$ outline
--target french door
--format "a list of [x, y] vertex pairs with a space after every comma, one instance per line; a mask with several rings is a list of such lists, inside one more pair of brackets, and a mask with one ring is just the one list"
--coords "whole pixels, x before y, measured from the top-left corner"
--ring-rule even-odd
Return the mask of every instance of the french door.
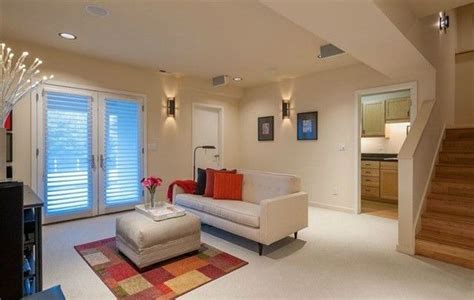
[[143, 121], [143, 99], [136, 97], [111, 94], [71, 88], [48, 87], [42, 92], [41, 102], [38, 106], [38, 124], [39, 122], [37, 159], [38, 165], [38, 192], [45, 202], [45, 222], [52, 222], [91, 216], [128, 209], [143, 201], [143, 193], [139, 183], [144, 174]]

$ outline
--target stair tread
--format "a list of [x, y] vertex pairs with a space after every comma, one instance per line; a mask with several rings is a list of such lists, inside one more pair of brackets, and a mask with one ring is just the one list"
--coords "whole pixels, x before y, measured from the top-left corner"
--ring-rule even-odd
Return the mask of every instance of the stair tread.
[[472, 155], [472, 152], [468, 151], [463, 152], [459, 151], [455, 152], [443, 149], [444, 150], [440, 151], [440, 154], [448, 154], [461, 155], [465, 154], [463, 155]]
[[467, 142], [470, 143], [474, 142], [474, 138], [473, 137], [469, 137], [461, 138], [457, 137], [453, 138], [453, 137], [451, 138], [445, 138], [444, 141], [453, 142], [459, 142], [463, 143]]
[[459, 163], [455, 163], [441, 162], [436, 165], [438, 166], [443, 167], [447, 167], [464, 168], [474, 168], [474, 162], [473, 164]]
[[450, 128], [446, 128], [446, 131], [457, 131], [466, 130], [470, 130], [474, 131], [474, 125], [473, 127], [469, 126], [464, 126], [466, 127], [458, 127]]
[[438, 232], [433, 230], [426, 229], [422, 229], [416, 236], [416, 238], [421, 240], [430, 241], [450, 246], [462, 248], [474, 251], [474, 239], [469, 238], [461, 236]]
[[457, 201], [472, 202], [474, 201], [474, 197], [460, 196], [448, 194], [440, 193], [435, 193], [431, 192], [433, 193], [428, 194], [427, 198], [429, 199], [444, 200]]
[[435, 182], [457, 183], [462, 184], [470, 184], [474, 185], [474, 179], [465, 178], [459, 179], [461, 178], [455, 178], [445, 177], [442, 175], [436, 175], [436, 177], [434, 177], [432, 181]]
[[437, 212], [427, 211], [423, 213], [422, 218], [429, 218], [447, 221], [450, 222], [459, 223], [470, 224], [474, 224], [474, 218], [470, 217], [456, 215], [452, 214], [443, 213]]

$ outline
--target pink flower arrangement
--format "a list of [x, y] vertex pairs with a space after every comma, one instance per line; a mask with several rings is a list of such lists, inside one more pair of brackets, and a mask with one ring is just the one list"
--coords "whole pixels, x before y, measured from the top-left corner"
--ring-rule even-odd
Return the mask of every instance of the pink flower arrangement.
[[149, 177], [143, 178], [141, 181], [142, 186], [145, 188], [147, 188], [151, 195], [152, 193], [152, 196], [155, 192], [157, 187], [161, 186], [162, 184], [162, 179], [158, 177], [150, 176]]

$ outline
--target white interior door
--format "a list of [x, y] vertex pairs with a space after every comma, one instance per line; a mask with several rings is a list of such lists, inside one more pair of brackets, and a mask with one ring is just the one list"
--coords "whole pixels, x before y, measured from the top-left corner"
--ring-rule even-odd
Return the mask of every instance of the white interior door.
[[213, 168], [218, 169], [223, 167], [222, 160], [223, 151], [222, 146], [222, 116], [223, 112], [221, 107], [217, 107], [198, 104], [193, 105], [192, 131], [193, 151], [195, 147], [206, 145], [211, 145], [216, 147], [216, 149], [199, 149], [196, 153], [196, 168]]
[[100, 168], [99, 175], [99, 213], [106, 213], [131, 208], [135, 205], [143, 201], [143, 191], [139, 181], [143, 178], [144, 160], [143, 135], [143, 104], [141, 99], [125, 96], [99, 93], [99, 164]]
[[43, 158], [38, 160], [39, 168], [39, 176], [38, 192], [43, 198], [45, 202], [45, 218], [46, 222], [60, 221], [73, 218], [92, 216], [97, 213], [97, 171], [95, 163], [96, 151], [96, 141], [94, 131], [96, 127], [96, 93], [75, 89], [58, 89], [50, 88], [43, 91], [43, 99], [38, 116], [41, 120], [42, 127], [39, 131], [41, 136], [40, 140], [42, 152], [37, 151], [37, 157]]

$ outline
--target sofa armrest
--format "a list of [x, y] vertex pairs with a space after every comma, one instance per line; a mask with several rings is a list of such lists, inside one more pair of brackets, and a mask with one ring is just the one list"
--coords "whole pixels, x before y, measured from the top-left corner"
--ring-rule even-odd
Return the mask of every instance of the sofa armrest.
[[304, 192], [300, 192], [263, 200], [260, 203], [261, 208], [260, 217], [260, 235], [261, 243], [268, 245], [304, 228], [308, 227], [308, 195]]
[[184, 189], [180, 187], [176, 184], [173, 187], [172, 197], [171, 201], [172, 199], [171, 203], [175, 203], [175, 199], [178, 194], [183, 194], [185, 193]]

